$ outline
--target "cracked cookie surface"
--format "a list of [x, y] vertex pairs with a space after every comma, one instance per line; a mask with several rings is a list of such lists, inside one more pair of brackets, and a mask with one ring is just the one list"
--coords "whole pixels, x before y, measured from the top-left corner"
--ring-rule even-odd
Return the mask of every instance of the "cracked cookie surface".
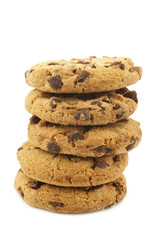
[[83, 187], [100, 185], [111, 181], [115, 179], [121, 175], [125, 169], [128, 163], [128, 154], [114, 155], [105, 156], [98, 158], [88, 158], [76, 157], [71, 155], [67, 155], [53, 154], [46, 152], [36, 147], [29, 142], [25, 142], [19, 149], [17, 153], [17, 157], [23, 171], [27, 176], [42, 182], [59, 186], [76, 187]]
[[141, 67], [134, 67], [134, 65], [130, 58], [118, 57], [115, 58], [105, 57], [100, 58], [92, 57], [81, 59], [77, 59], [73, 58], [69, 61], [63, 60], [53, 61], [49, 61], [37, 64], [25, 73], [26, 83], [31, 86], [45, 92], [64, 93], [79, 93], [100, 92], [109, 91], [125, 87], [135, 83], [141, 78], [142, 72]]
[[83, 127], [79, 126], [65, 126], [57, 125], [41, 120], [37, 117], [33, 116], [30, 120], [28, 128], [28, 136], [30, 141], [33, 145], [51, 153], [59, 154], [67, 154], [84, 157], [100, 157], [104, 155], [117, 155], [122, 153], [126, 153], [136, 147], [139, 143], [141, 139], [142, 132], [139, 126], [139, 122], [131, 119], [126, 120], [122, 120], [118, 122], [104, 126], [87, 126]]
[[94, 187], [82, 188], [60, 187], [52, 185], [47, 184], [33, 180], [33, 179], [28, 177], [24, 174], [22, 170], [19, 170], [16, 176], [14, 184], [17, 191], [20, 194], [24, 201], [28, 203], [29, 205], [44, 209], [55, 212], [64, 213], [79, 213], [95, 211], [100, 210], [113, 205], [123, 199], [126, 194], [126, 181], [124, 175], [121, 176], [115, 180], [109, 183], [102, 185]]
[[129, 117], [136, 109], [138, 101], [136, 91], [130, 91], [126, 88], [125, 88], [114, 91], [101, 93], [83, 94], [65, 94], [61, 95], [50, 93], [45, 93], [35, 89], [28, 94], [26, 98], [25, 104], [27, 111], [34, 115], [38, 116], [39, 118], [49, 122], [65, 125], [105, 125], [109, 123], [113, 123], [121, 119], [125, 119]]

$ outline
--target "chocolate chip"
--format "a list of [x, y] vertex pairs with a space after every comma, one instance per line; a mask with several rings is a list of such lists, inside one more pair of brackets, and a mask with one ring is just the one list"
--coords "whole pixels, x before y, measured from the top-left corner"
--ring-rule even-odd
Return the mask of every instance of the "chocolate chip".
[[76, 73], [77, 70], [75, 69], [71, 72]]
[[48, 65], [59, 65], [59, 64], [55, 62], [52, 62], [48, 63]]
[[21, 151], [23, 148], [24, 147], [21, 147], [17, 149], [19, 150], [17, 151]]
[[105, 68], [111, 67], [112, 66], [121, 64], [121, 62], [120, 61], [116, 61], [116, 62], [111, 63], [113, 64], [107, 65], [106, 64]]
[[78, 77], [77, 82], [84, 82], [84, 81], [90, 74], [88, 71], [84, 70], [83, 70], [79, 73]]
[[33, 124], [38, 124], [40, 120], [37, 116], [32, 116], [30, 119], [30, 123]]
[[65, 205], [63, 203], [57, 202], [50, 202], [51, 205], [56, 208], [59, 207], [63, 207]]
[[126, 149], [128, 151], [132, 149], [133, 149], [134, 146], [136, 142], [136, 138], [134, 137], [132, 137], [131, 141], [132, 139], [133, 143], [127, 146]]
[[116, 115], [117, 120], [118, 119], [122, 118], [125, 112], [123, 110], [121, 113]]
[[102, 102], [98, 101], [99, 100], [94, 100], [96, 101], [91, 102], [91, 105], [96, 105], [100, 107], [102, 106]]
[[86, 61], [80, 60], [82, 61], [78, 61], [79, 64], [89, 64], [91, 63]]
[[121, 105], [117, 103], [116, 102], [115, 106], [113, 106], [114, 111], [115, 110], [119, 110], [117, 109], [121, 108]]
[[59, 153], [60, 152], [60, 148], [56, 142], [57, 141], [52, 140], [54, 141], [49, 142], [47, 145], [48, 151], [51, 153]]
[[104, 115], [106, 112], [105, 110], [107, 109], [105, 107], [101, 107], [101, 110]]
[[[51, 108], [53, 109], [57, 107], [57, 102], [56, 104], [57, 100], [58, 99], [52, 99], [50, 103]], [[58, 102], [59, 102], [59, 101], [58, 100]]]
[[94, 64], [93, 63], [92, 68], [96, 68], [96, 65]]
[[104, 112], [105, 114], [105, 110], [106, 108], [102, 106], [102, 102], [101, 102], [97, 100], [96, 100], [92, 102], [91, 101], [91, 105], [96, 105], [101, 108], [103, 114]]
[[52, 108], [53, 109], [57, 107], [57, 105], [55, 101], [53, 99], [50, 103], [50, 105]]
[[128, 92], [127, 88], [123, 88], [115, 90], [115, 92], [122, 95], [126, 93], [127, 92]]
[[35, 69], [32, 69], [28, 72], [32, 73], [34, 70]]
[[109, 98], [105, 97], [102, 99], [102, 102], [111, 103], [111, 100]]
[[138, 100], [136, 91], [131, 91], [127, 92], [123, 95], [124, 97], [129, 98], [133, 100], [137, 103], [138, 103]]
[[142, 73], [140, 68], [138, 67], [133, 67], [133, 71], [135, 71], [139, 74], [140, 78]]
[[68, 109], [68, 110], [72, 108], [68, 106], [62, 106], [63, 111], [64, 110]]
[[78, 140], [83, 140], [84, 139], [84, 135], [81, 133], [77, 131], [75, 132], [68, 137], [70, 141], [74, 142]]
[[119, 67], [121, 70], [125, 70], [125, 65], [123, 64], [119, 64]]
[[113, 62], [112, 64], [104, 66], [106, 68], [108, 68], [115, 65], [119, 65], [119, 67], [122, 71], [123, 70], [125, 69], [125, 65], [120, 62], [122, 61], [115, 61], [117, 62]]
[[94, 167], [94, 168], [98, 167], [96, 168], [100, 168], [104, 169], [108, 167], [110, 165], [108, 164], [103, 161], [96, 161]]
[[118, 193], [119, 194], [123, 193], [122, 192], [122, 188], [121, 185], [117, 182], [112, 184], [116, 189], [116, 190]]
[[56, 90], [61, 88], [63, 85], [63, 83], [61, 78], [58, 74], [57, 76], [54, 76], [50, 78], [49, 83], [51, 87], [51, 88]]
[[100, 146], [94, 149], [94, 151], [101, 153], [108, 154], [112, 152], [112, 151], [109, 147], [108, 149], [105, 145], [101, 145], [103, 146]]
[[30, 188], [35, 189], [41, 188], [39, 187], [43, 184], [45, 183], [43, 183], [35, 180], [30, 183]]
[[90, 145], [86, 145], [86, 148], [90, 148]]
[[90, 110], [87, 108], [80, 110], [76, 113], [74, 114], [74, 118], [77, 120], [79, 120], [81, 115], [84, 115], [86, 121], [90, 121], [92, 118], [91, 113], [90, 115]]
[[24, 198], [24, 194], [20, 186], [18, 189], [22, 198]]
[[141, 78], [142, 73], [140, 67], [132, 67], [134, 68], [130, 68], [129, 70], [131, 73], [135, 71], [139, 74], [140, 78]]
[[117, 155], [113, 157], [113, 161], [115, 162], [120, 161], [119, 156]]

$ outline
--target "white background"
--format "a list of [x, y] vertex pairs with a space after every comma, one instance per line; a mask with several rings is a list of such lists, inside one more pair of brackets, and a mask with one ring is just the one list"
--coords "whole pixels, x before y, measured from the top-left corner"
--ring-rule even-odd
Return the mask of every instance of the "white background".
[[[160, 189], [160, 136], [159, 116], [160, 102], [159, 98], [160, 92], [159, 86], [160, 78], [160, 38], [159, 33], [160, 25], [159, 0], [136, 0], [93, 1], [86, 0], [76, 1], [68, 0], [46, 1], [1, 0], [0, 5], [0, 62], [0, 122], [0, 142], [0, 156], [1, 160], [0, 175], [0, 217], [2, 221], [0, 225], [0, 239], [71, 239], [131, 239], [160, 239], [159, 225], [160, 203], [159, 193]], [[32, 89], [25, 84], [24, 72], [33, 65], [42, 61], [59, 59], [63, 58], [68, 59], [72, 57], [85, 57], [90, 55], [114, 57], [118, 56], [131, 57], [135, 64], [143, 67], [143, 76], [141, 81], [129, 88], [137, 91], [139, 98], [139, 107], [132, 117], [141, 122], [143, 133], [143, 139], [138, 148], [130, 152], [129, 165], [125, 171], [128, 187], [128, 193], [125, 199], [116, 206], [110, 209], [94, 213], [74, 215], [53, 213], [28, 206], [19, 196], [14, 189], [14, 178], [19, 167], [16, 157], [16, 151], [27, 138], [27, 126], [30, 115], [24, 110], [24, 101], [26, 94]]]

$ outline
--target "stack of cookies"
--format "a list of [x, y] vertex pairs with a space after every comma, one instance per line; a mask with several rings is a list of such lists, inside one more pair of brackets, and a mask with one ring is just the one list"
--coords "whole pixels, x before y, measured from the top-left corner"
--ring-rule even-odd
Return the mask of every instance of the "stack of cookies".
[[139, 143], [141, 139], [141, 130], [137, 121], [129, 118], [136, 109], [138, 101], [136, 92], [128, 90], [126, 87], [138, 81], [141, 77], [142, 71], [140, 67], [135, 67], [131, 59], [122, 57], [118, 58], [103, 57], [103, 58], [90, 57], [83, 59], [76, 59], [44, 62], [36, 65], [29, 70], [25, 74], [27, 84], [36, 88], [30, 92], [26, 98], [26, 109], [33, 115], [30, 120], [28, 131], [29, 140], [22, 145], [18, 150], [17, 155], [21, 168], [17, 174], [15, 181], [15, 188], [27, 203], [34, 206], [56, 212], [71, 213], [79, 213], [99, 210], [113, 205], [123, 199], [126, 194], [126, 181], [123, 173], [128, 163], [128, 152], [136, 147]]

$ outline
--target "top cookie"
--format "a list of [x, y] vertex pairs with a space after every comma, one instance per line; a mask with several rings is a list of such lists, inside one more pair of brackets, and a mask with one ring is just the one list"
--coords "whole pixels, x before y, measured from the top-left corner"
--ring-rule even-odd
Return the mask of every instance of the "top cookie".
[[106, 57], [101, 58], [91, 57], [87, 57], [89, 58], [79, 59], [73, 58], [69, 61], [63, 60], [53, 61], [49, 61], [37, 64], [25, 73], [26, 81], [27, 84], [40, 90], [45, 92], [60, 93], [83, 93], [100, 92], [109, 91], [122, 88], [128, 86], [137, 82], [141, 78], [142, 72], [141, 67], [135, 67], [132, 61], [128, 58], [118, 57], [114, 58]]

